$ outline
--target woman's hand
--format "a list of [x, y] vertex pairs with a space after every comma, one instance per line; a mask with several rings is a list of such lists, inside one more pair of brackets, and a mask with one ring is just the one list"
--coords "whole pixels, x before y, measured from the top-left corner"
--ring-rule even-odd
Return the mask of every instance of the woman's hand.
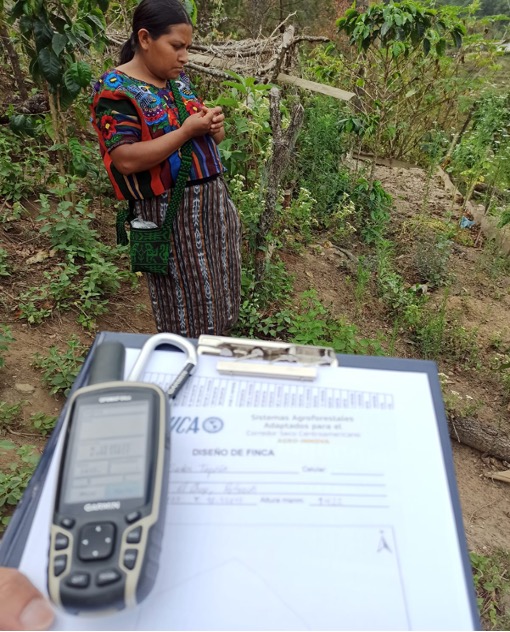
[[45, 630], [50, 626], [54, 618], [54, 614], [50, 605], [24, 575], [14, 569], [1, 567], [0, 572], [0, 630]]
[[190, 115], [182, 124], [181, 128], [186, 135], [190, 138], [206, 135], [211, 133], [211, 127], [215, 114], [214, 109], [210, 110], [204, 107], [200, 112]]
[[225, 136], [224, 123], [225, 117], [220, 106], [212, 108], [203, 107], [201, 111], [188, 117], [184, 122], [182, 126], [183, 131], [192, 138], [208, 134], [212, 137], [217, 144], [223, 140]]
[[225, 137], [225, 132], [224, 125], [225, 117], [220, 106], [216, 106], [209, 111], [214, 113], [212, 120], [209, 134], [211, 135], [217, 144], [221, 142]]

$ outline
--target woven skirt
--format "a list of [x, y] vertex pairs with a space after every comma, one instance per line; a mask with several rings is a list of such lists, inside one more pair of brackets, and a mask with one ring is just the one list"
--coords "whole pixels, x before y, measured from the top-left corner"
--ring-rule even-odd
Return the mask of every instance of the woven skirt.
[[[171, 246], [168, 275], [146, 274], [153, 311], [158, 332], [170, 332], [193, 338], [203, 334], [221, 335], [227, 333], [237, 320], [239, 312], [241, 279], [241, 231], [239, 217], [222, 176], [213, 180], [186, 187], [179, 211], [174, 220], [170, 238]], [[135, 202], [135, 214], [142, 219], [161, 224], [164, 219], [168, 203], [168, 196], [164, 195], [148, 200], [143, 200]]]

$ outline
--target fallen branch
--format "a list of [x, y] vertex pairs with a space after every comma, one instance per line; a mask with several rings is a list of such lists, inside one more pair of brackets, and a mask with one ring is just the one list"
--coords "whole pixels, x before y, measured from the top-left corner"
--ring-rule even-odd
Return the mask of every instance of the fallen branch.
[[510, 461], [510, 435], [500, 428], [494, 425], [485, 425], [472, 418], [457, 418], [447, 420], [451, 439], [471, 447], [483, 453], [487, 454], [504, 461]]
[[211, 76], [223, 79], [231, 79], [231, 76], [227, 73], [218, 69], [209, 67], [201, 66], [192, 62], [188, 62], [187, 67], [198, 72], [207, 74]]

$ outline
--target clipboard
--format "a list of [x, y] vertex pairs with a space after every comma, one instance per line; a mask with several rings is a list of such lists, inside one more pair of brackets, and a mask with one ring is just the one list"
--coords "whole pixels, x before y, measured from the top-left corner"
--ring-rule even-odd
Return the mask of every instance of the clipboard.
[[[297, 350], [298, 361], [288, 358], [297, 355], [291, 345], [238, 339], [204, 336], [198, 340], [199, 358], [205, 358], [211, 364], [225, 363], [229, 365], [217, 373], [226, 380], [245, 380], [251, 384], [259, 378], [266, 380], [285, 392], [298, 392], [300, 382], [306, 390], [320, 389], [316, 384], [325, 373], [336, 378], [328, 383], [335, 384], [338, 371], [339, 388], [342, 376], [368, 372], [374, 376], [388, 372], [396, 380], [407, 375], [419, 374], [424, 377], [430, 396], [437, 433], [438, 455], [444, 465], [446, 494], [451, 505], [452, 535], [458, 548], [459, 570], [459, 582], [458, 591], [465, 602], [462, 629], [479, 629], [480, 625], [463, 526], [448, 432], [436, 366], [434, 362], [380, 357], [337, 355], [321, 348], [310, 353], [310, 359], [303, 358], [301, 349]], [[0, 565], [18, 567], [22, 560], [57, 445], [65, 412], [65, 406], [26, 491], [13, 516], [0, 545]], [[125, 334], [102, 332], [95, 339], [71, 392], [87, 383], [91, 360], [98, 345], [107, 340], [119, 341], [136, 354], [149, 337], [141, 334]], [[373, 399], [361, 401], [360, 392], [350, 391], [347, 405], [353, 408], [372, 405], [374, 413], [391, 410], [392, 403], [375, 390], [367, 394]], [[380, 531], [377, 554], [396, 554], [395, 541], [391, 540], [391, 531]], [[301, 368], [312, 368], [315, 375], [303, 378], [288, 375], [288, 371], [297, 365]], [[289, 623], [282, 623], [282, 629], [300, 629], [300, 624], [289, 615]], [[259, 629], [253, 620], [246, 620], [246, 629]], [[181, 421], [171, 421], [177, 434], [183, 426]], [[213, 620], [210, 628], [201, 626], [201, 629], [217, 629], [217, 623]], [[319, 412], [309, 408], [309, 418], [314, 417]], [[308, 624], [315, 630], [329, 625]], [[202, 438], [197, 444], [197, 450], [202, 450], [204, 444]], [[214, 427], [206, 438], [217, 437]], [[412, 610], [411, 604], [406, 602], [403, 610]], [[401, 629], [415, 629], [409, 622]], [[182, 624], [178, 629], [196, 629]], [[422, 604], [427, 609], [434, 608], [434, 604]], [[191, 377], [186, 388], [193, 389]], [[332, 503], [327, 511], [334, 511], [336, 506]], [[267, 372], [268, 365], [275, 374]], [[190, 431], [189, 436], [192, 442], [194, 435]], [[401, 574], [399, 582], [406, 582]], [[310, 579], [316, 571], [310, 570]], [[238, 620], [237, 629], [243, 629]], [[351, 625], [347, 629], [360, 629]], [[278, 624], [271, 629], [280, 629]], [[330, 620], [329, 626], [334, 627]]]

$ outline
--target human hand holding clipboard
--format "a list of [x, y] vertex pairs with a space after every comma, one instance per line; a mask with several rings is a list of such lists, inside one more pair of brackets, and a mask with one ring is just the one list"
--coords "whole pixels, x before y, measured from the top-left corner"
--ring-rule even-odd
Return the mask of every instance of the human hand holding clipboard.
[[0, 567], [0, 630], [46, 630], [54, 620], [54, 613], [49, 603], [24, 575], [15, 569]]

